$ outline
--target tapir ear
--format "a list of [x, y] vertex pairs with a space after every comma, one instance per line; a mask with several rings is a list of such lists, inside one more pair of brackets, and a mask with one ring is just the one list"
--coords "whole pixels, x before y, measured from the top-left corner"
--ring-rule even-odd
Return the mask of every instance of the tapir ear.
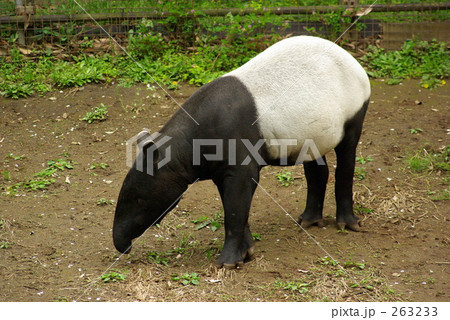
[[138, 150], [138, 152], [135, 163], [135, 168], [139, 171], [147, 173], [152, 175], [157, 165], [159, 157], [159, 153], [157, 144], [153, 140], [161, 134], [155, 133], [151, 135], [147, 130], [144, 130], [139, 133], [136, 139]]
[[153, 139], [149, 139], [142, 144], [141, 151], [143, 155], [143, 158], [145, 165], [146, 163], [148, 167], [150, 164], [154, 165], [159, 162], [158, 161], [159, 157], [159, 153], [156, 145]]
[[142, 147], [151, 136], [151, 135], [148, 130], [142, 130], [137, 136], [136, 142], [139, 148], [142, 149]]

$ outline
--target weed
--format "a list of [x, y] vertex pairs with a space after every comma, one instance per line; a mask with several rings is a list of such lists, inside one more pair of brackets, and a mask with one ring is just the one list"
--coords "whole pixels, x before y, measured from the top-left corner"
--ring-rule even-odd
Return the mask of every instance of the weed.
[[20, 185], [25, 189], [29, 189], [34, 191], [46, 189], [47, 187], [48, 186], [54, 183], [56, 181], [53, 179], [42, 179], [36, 180], [32, 179], [25, 182]]
[[375, 160], [370, 156], [364, 157], [361, 155], [362, 156], [357, 156], [355, 160], [357, 162], [364, 165], [365, 164], [368, 162], [371, 162]]
[[9, 153], [6, 157], [7, 159], [11, 159], [16, 161], [21, 160], [22, 160], [26, 157], [24, 155], [18, 156], [12, 154], [14, 153]]
[[35, 174], [34, 177], [37, 179], [30, 179], [26, 181], [16, 183], [8, 187], [6, 193], [12, 196], [16, 195], [19, 189], [35, 191], [40, 190], [44, 190], [51, 184], [55, 183], [55, 179], [53, 179], [58, 171], [63, 171], [67, 169], [73, 169], [75, 164], [72, 160], [68, 159], [58, 159], [47, 161], [47, 167], [43, 170]]
[[368, 173], [366, 169], [361, 167], [355, 167], [355, 170], [354, 175], [356, 179], [360, 181], [364, 179]]
[[50, 77], [53, 81], [53, 84], [57, 87], [79, 87], [92, 82], [96, 83], [101, 82], [105, 80], [103, 73], [101, 69], [101, 65], [99, 66], [101, 59], [89, 59], [83, 58], [73, 64], [65, 61], [55, 61], [54, 66], [50, 73]]
[[282, 186], [287, 187], [294, 183], [295, 179], [292, 176], [292, 172], [290, 171], [282, 171], [282, 172], [275, 175], [276, 178]]
[[359, 204], [356, 204], [353, 209], [356, 214], [370, 214], [374, 212], [374, 210], [372, 209], [366, 208]]
[[450, 188], [446, 189], [443, 189], [445, 190], [435, 193], [432, 194], [436, 194], [430, 198], [433, 201], [450, 200]]
[[101, 206], [112, 205], [114, 204], [114, 200], [108, 200], [104, 198], [99, 198], [101, 199], [98, 199], [96, 203], [97, 203], [97, 206]]
[[166, 266], [168, 266], [170, 260], [166, 257], [170, 254], [153, 251], [149, 251], [147, 255], [147, 260], [152, 263], [160, 264]]
[[437, 152], [431, 152], [431, 153], [424, 148], [418, 151], [414, 154], [407, 157], [405, 161], [407, 165], [412, 171], [420, 173], [421, 172], [438, 170], [445, 171], [450, 171], [450, 145]]
[[0, 91], [0, 94], [7, 98], [9, 98], [18, 99], [22, 97], [26, 97], [34, 93], [35, 92], [32, 85], [30, 84], [18, 83], [14, 83], [7, 81], [9, 82], [5, 82], [2, 86], [2, 91]]
[[109, 165], [105, 163], [95, 163], [91, 165], [90, 168], [92, 170], [97, 169], [95, 168], [99, 168], [105, 170], [106, 170], [107, 167], [109, 167]]
[[408, 131], [412, 134], [417, 134], [423, 132], [423, 129], [419, 128], [412, 128]]
[[285, 290], [292, 291], [296, 293], [303, 294], [307, 294], [309, 290], [308, 287], [312, 286], [310, 285], [312, 284], [300, 282], [288, 281], [276, 280], [274, 284], [275, 287], [278, 288]]
[[10, 244], [9, 242], [5, 241], [0, 241], [0, 249], [5, 249], [9, 248]]
[[126, 275], [125, 275], [122, 273], [114, 271], [110, 271], [110, 272], [105, 273], [100, 276], [100, 279], [105, 283], [111, 282], [122, 281], [126, 279]]
[[222, 210], [218, 212], [217, 212], [214, 218], [211, 218], [207, 216], [203, 216], [191, 221], [193, 223], [197, 225], [196, 230], [199, 230], [204, 228], [208, 226], [210, 226], [212, 231], [216, 231], [221, 228], [221, 227], [223, 223]]
[[69, 302], [69, 298], [63, 296], [59, 296], [55, 298], [54, 302]]
[[350, 261], [346, 261], [343, 265], [344, 268], [356, 268], [362, 270], [364, 270], [366, 266], [364, 263], [359, 263], [352, 260], [348, 260]]
[[2, 172], [4, 180], [9, 181], [11, 181], [11, 176], [9, 171], [5, 170], [3, 171]]
[[181, 275], [174, 274], [173, 276], [172, 274], [172, 280], [175, 281], [181, 282], [182, 284], [186, 286], [189, 285], [199, 285], [200, 276], [196, 273], [185, 273]]
[[90, 124], [96, 121], [102, 121], [106, 120], [107, 112], [108, 114], [108, 106], [105, 106], [102, 102], [101, 105], [98, 107], [93, 108], [92, 111], [86, 113], [84, 117], [79, 120], [84, 121], [85, 121], [89, 123]]
[[371, 77], [378, 78], [387, 78], [387, 84], [396, 84], [407, 78], [421, 78], [421, 86], [425, 88], [433, 88], [437, 86], [446, 84], [443, 78], [450, 76], [450, 58], [446, 50], [446, 45], [435, 40], [428, 42], [424, 41], [408, 40], [403, 45], [400, 51], [389, 51], [372, 46], [370, 47], [368, 52], [361, 60], [365, 63], [368, 70], [367, 72]]
[[327, 265], [334, 266], [338, 266], [339, 264], [338, 262], [331, 258], [327, 256], [318, 259], [318, 263], [322, 265], [329, 266]]
[[57, 171], [63, 171], [66, 169], [74, 169], [72, 160], [68, 159], [69, 160], [61, 159], [57, 159], [55, 160], [51, 160], [47, 161], [47, 168], [35, 174], [35, 177], [47, 177], [54, 176]]
[[258, 233], [252, 233], [252, 237], [254, 241], [261, 241], [262, 239], [261, 235]]

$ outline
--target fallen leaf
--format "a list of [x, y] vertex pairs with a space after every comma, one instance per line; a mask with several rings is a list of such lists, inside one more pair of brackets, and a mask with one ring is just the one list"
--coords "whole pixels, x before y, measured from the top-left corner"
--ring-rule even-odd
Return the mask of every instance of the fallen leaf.
[[361, 16], [367, 15], [368, 14], [372, 11], [372, 7], [370, 7], [368, 8], [359, 10], [356, 12], [356, 16], [360, 17]]

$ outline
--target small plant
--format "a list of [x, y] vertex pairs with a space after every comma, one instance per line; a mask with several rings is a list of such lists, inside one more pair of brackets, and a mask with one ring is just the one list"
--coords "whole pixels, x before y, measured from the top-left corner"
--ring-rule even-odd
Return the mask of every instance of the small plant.
[[292, 172], [290, 171], [284, 171], [280, 173], [275, 175], [276, 178], [282, 186], [287, 187], [294, 183], [294, 179], [292, 176]]
[[370, 156], [364, 157], [362, 156], [356, 157], [356, 162], [357, 162], [363, 165], [367, 163], [367, 162], [371, 162], [375, 160]]
[[366, 266], [364, 263], [360, 263], [356, 262], [351, 259], [352, 260], [348, 260], [350, 261], [345, 262], [343, 266], [346, 268], [356, 268], [362, 270], [364, 270]]
[[340, 264], [337, 261], [327, 256], [318, 259], [318, 263], [322, 265], [329, 266], [337, 266]]
[[358, 180], [360, 181], [364, 179], [368, 173], [366, 169], [361, 167], [355, 167], [354, 177]]
[[199, 285], [200, 276], [196, 273], [185, 273], [182, 275], [172, 275], [172, 280], [175, 281], [181, 282], [184, 286], [191, 285]]
[[47, 177], [54, 176], [54, 174], [58, 171], [63, 171], [66, 169], [74, 169], [73, 164], [71, 160], [69, 158], [68, 160], [62, 159], [58, 159], [54, 160], [51, 160], [47, 161], [47, 168], [35, 174], [35, 177]]
[[0, 241], [0, 249], [5, 249], [9, 248], [10, 244], [9, 242], [5, 241]]
[[372, 209], [366, 208], [359, 204], [356, 204], [354, 207], [354, 212], [357, 214], [370, 214], [374, 212], [374, 210]]
[[106, 170], [107, 167], [109, 167], [109, 165], [105, 163], [95, 163], [91, 165], [90, 168], [92, 170], [97, 169], [95, 168], [99, 168], [105, 170]]
[[9, 171], [5, 170], [3, 171], [2, 172], [4, 180], [9, 181], [11, 181], [11, 176]]
[[431, 193], [434, 194], [430, 199], [433, 201], [450, 200], [450, 188], [449, 188], [439, 192], [435, 192]]
[[97, 206], [101, 206], [112, 205], [114, 204], [114, 200], [108, 200], [104, 198], [101, 198], [97, 200]]
[[166, 254], [159, 252], [154, 251], [150, 251], [147, 255], [147, 260], [150, 262], [163, 265], [167, 267], [170, 260], [167, 256], [171, 254]]
[[311, 285], [307, 283], [298, 282], [288, 281], [285, 282], [280, 280], [276, 280], [274, 284], [275, 286], [276, 287], [281, 289], [295, 292], [301, 294], [307, 294], [309, 290], [308, 287]]
[[89, 123], [90, 124], [96, 121], [102, 121], [106, 120], [106, 118], [108, 111], [108, 106], [105, 106], [102, 102], [99, 107], [95, 107], [92, 111], [86, 113], [84, 117], [79, 120], [84, 121], [85, 121]]
[[22, 160], [26, 157], [22, 155], [20, 156], [13, 155], [13, 153], [9, 153], [6, 157], [6, 158], [11, 159], [16, 161], [21, 160]]
[[261, 241], [262, 239], [260, 234], [258, 233], [252, 233], [252, 237], [254, 241]]
[[99, 277], [105, 283], [112, 282], [121, 281], [125, 280], [126, 276], [126, 275], [123, 274], [115, 271], [112, 271], [105, 273]]
[[69, 302], [69, 299], [67, 297], [59, 296], [55, 298], [55, 302]]
[[450, 145], [437, 152], [428, 152], [425, 147], [421, 150], [417, 151], [414, 155], [410, 156], [406, 159], [406, 163], [411, 170], [417, 172], [421, 172], [438, 170], [445, 171], [450, 171]]
[[422, 132], [424, 131], [420, 128], [412, 128], [408, 131], [412, 134], [417, 134]]
[[196, 230], [199, 230], [204, 228], [208, 226], [210, 226], [212, 231], [214, 232], [218, 230], [222, 226], [223, 222], [222, 211], [220, 211], [216, 213], [215, 217], [211, 219], [211, 218], [207, 216], [203, 216], [194, 220], [190, 221], [193, 223], [197, 225]]
[[8, 81], [3, 85], [3, 89], [0, 93], [2, 95], [6, 97], [7, 98], [18, 99], [22, 97], [26, 97], [34, 93], [35, 92], [32, 85], [31, 84], [17, 83], [10, 82]]
[[36, 180], [32, 179], [25, 182], [24, 182], [16, 184], [16, 188], [21, 187], [24, 189], [28, 189], [33, 191], [42, 190], [46, 189], [46, 187], [52, 184], [56, 181], [53, 179], [38, 179]]

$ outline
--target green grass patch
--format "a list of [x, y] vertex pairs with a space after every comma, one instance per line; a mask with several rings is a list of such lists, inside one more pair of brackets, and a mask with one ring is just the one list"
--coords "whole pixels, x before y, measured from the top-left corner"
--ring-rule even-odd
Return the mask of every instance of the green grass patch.
[[[14, 196], [20, 191], [40, 191], [45, 190], [51, 185], [56, 182], [55, 177], [57, 177], [59, 171], [69, 170], [73, 169], [75, 164], [72, 160], [67, 158], [68, 159], [61, 159], [51, 160], [47, 161], [47, 167], [40, 171], [35, 174], [32, 179], [15, 183], [7, 187], [3, 186], [2, 189], [6, 191], [5, 194], [9, 195]], [[9, 179], [4, 180], [11, 181], [10, 176], [8, 176]]]
[[106, 120], [106, 119], [108, 112], [108, 106], [107, 106], [102, 103], [101, 104], [101, 105], [92, 109], [93, 110], [88, 112], [81, 118], [80, 119], [81, 121], [85, 121], [90, 124], [97, 121], [98, 122]]
[[425, 148], [419, 150], [413, 154], [408, 156], [405, 161], [409, 169], [414, 172], [420, 173], [425, 172], [438, 171], [442, 171], [446, 172], [450, 171], [450, 146], [448, 146], [437, 152], [429, 151]]
[[113, 282], [122, 281], [126, 279], [126, 275], [123, 273], [116, 271], [110, 271], [106, 273], [105, 273], [100, 276], [100, 279], [105, 283]]
[[391, 51], [371, 46], [367, 54], [361, 58], [366, 67], [368, 75], [374, 78], [386, 78], [388, 84], [398, 84], [403, 80], [409, 78], [416, 78], [421, 79], [420, 85], [425, 88], [434, 88], [445, 84], [445, 78], [450, 76], [450, 57], [445, 43], [439, 42], [434, 40], [429, 42], [425, 41], [408, 40], [403, 45], [401, 50]]
[[292, 176], [292, 172], [283, 170], [283, 171], [275, 175], [275, 177], [281, 185], [285, 187], [289, 187], [291, 185], [295, 182], [295, 180]]
[[303, 294], [307, 294], [309, 291], [309, 289], [312, 285], [309, 283], [307, 283], [299, 281], [284, 281], [279, 279], [274, 282], [274, 284], [275, 288], [284, 290], [289, 291], [292, 293]]
[[200, 276], [196, 273], [185, 273], [181, 275], [176, 274], [172, 275], [172, 280], [175, 281], [179, 282], [185, 286], [190, 285], [199, 285]]
[[202, 216], [190, 221], [196, 225], [196, 230], [199, 230], [209, 226], [213, 232], [214, 232], [220, 229], [223, 224], [223, 218], [222, 214], [223, 212], [222, 210], [218, 212], [217, 212], [213, 218], [212, 218], [208, 216]]
[[357, 179], [355, 180], [362, 181], [366, 177], [368, 172], [367, 171], [365, 168], [359, 167], [355, 167], [354, 176]]

